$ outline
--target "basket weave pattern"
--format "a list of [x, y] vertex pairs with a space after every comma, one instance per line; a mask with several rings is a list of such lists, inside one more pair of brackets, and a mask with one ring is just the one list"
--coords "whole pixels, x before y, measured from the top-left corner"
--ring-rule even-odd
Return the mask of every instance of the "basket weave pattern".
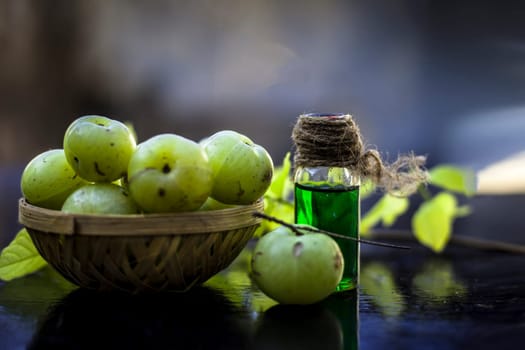
[[[22, 199], [19, 206], [19, 220], [25, 226], [37, 248], [44, 259], [66, 278], [78, 286], [99, 290], [118, 290], [135, 293], [149, 291], [185, 291], [194, 286], [202, 283], [229, 265], [239, 254], [253, 235], [261, 220], [250, 215], [256, 210], [262, 210], [262, 200], [252, 205], [214, 211], [192, 213], [124, 216], [76, 215], [34, 207], [28, 204]], [[129, 232], [125, 233], [126, 226]]]

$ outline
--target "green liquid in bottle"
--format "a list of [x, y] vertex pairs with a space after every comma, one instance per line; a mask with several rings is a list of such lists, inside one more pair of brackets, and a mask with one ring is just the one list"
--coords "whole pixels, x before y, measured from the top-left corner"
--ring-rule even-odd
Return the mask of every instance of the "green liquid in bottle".
[[[312, 186], [301, 184], [295, 184], [295, 222], [299, 224], [308, 224], [320, 229], [347, 236], [358, 238], [359, 216], [360, 211], [359, 206], [359, 186], [333, 186], [316, 184]], [[353, 289], [357, 287], [359, 266], [359, 245], [356, 241], [347, 239], [333, 238], [339, 244], [345, 263], [342, 279], [335, 291], [341, 291]]]

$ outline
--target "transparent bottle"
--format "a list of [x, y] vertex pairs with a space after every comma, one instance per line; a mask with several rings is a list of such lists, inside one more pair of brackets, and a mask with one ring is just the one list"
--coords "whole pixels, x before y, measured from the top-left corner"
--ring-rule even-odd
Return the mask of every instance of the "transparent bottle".
[[[294, 176], [294, 182], [295, 222], [299, 224], [308, 224], [323, 230], [359, 239], [360, 201], [360, 176], [355, 174], [351, 169], [340, 167], [318, 166], [313, 167], [301, 166], [296, 169]], [[358, 286], [359, 264], [359, 244], [356, 240], [338, 238], [334, 238], [339, 245], [344, 258], [345, 265], [342, 279], [335, 291], [342, 291], [354, 289]]]

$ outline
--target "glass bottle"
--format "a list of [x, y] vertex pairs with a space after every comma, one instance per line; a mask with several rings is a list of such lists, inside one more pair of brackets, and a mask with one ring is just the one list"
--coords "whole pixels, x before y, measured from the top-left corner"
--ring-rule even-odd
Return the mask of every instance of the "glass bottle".
[[[360, 212], [360, 198], [359, 194], [360, 176], [355, 174], [349, 168], [322, 166], [311, 167], [303, 166], [296, 169], [294, 177], [294, 184], [295, 222], [299, 224], [308, 224], [318, 228], [324, 230], [358, 239]], [[342, 279], [335, 291], [351, 290], [357, 287], [359, 270], [359, 243], [354, 240], [338, 238], [333, 239], [339, 244], [345, 263]]]
[[359, 156], [361, 143], [358, 129], [353, 125], [350, 114], [321, 114], [313, 113], [301, 115], [293, 131], [292, 137], [296, 147], [294, 158], [296, 168], [294, 177], [295, 223], [310, 225], [326, 231], [353, 238], [349, 239], [332, 237], [338, 244], [342, 252], [345, 264], [341, 281], [337, 287], [336, 291], [342, 291], [355, 289], [358, 283], [359, 269], [359, 231], [360, 209], [359, 189], [360, 183], [360, 173], [352, 168], [358, 161], [352, 157]]

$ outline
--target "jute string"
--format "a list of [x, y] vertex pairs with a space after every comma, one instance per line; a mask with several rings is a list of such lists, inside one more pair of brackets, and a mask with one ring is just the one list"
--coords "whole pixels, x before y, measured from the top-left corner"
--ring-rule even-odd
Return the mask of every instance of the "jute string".
[[411, 153], [407, 155], [400, 155], [397, 160], [390, 164], [386, 164], [382, 159], [379, 152], [374, 149], [366, 149], [358, 126], [350, 115], [300, 115], [293, 129], [292, 136], [295, 145], [294, 162], [294, 167], [314, 167], [318, 166], [335, 167], [345, 167], [349, 168], [363, 179], [370, 179], [379, 187], [389, 193], [400, 196], [405, 196], [415, 192], [420, 184], [427, 181], [429, 175], [423, 167], [427, 158], [423, 156], [417, 156]]

